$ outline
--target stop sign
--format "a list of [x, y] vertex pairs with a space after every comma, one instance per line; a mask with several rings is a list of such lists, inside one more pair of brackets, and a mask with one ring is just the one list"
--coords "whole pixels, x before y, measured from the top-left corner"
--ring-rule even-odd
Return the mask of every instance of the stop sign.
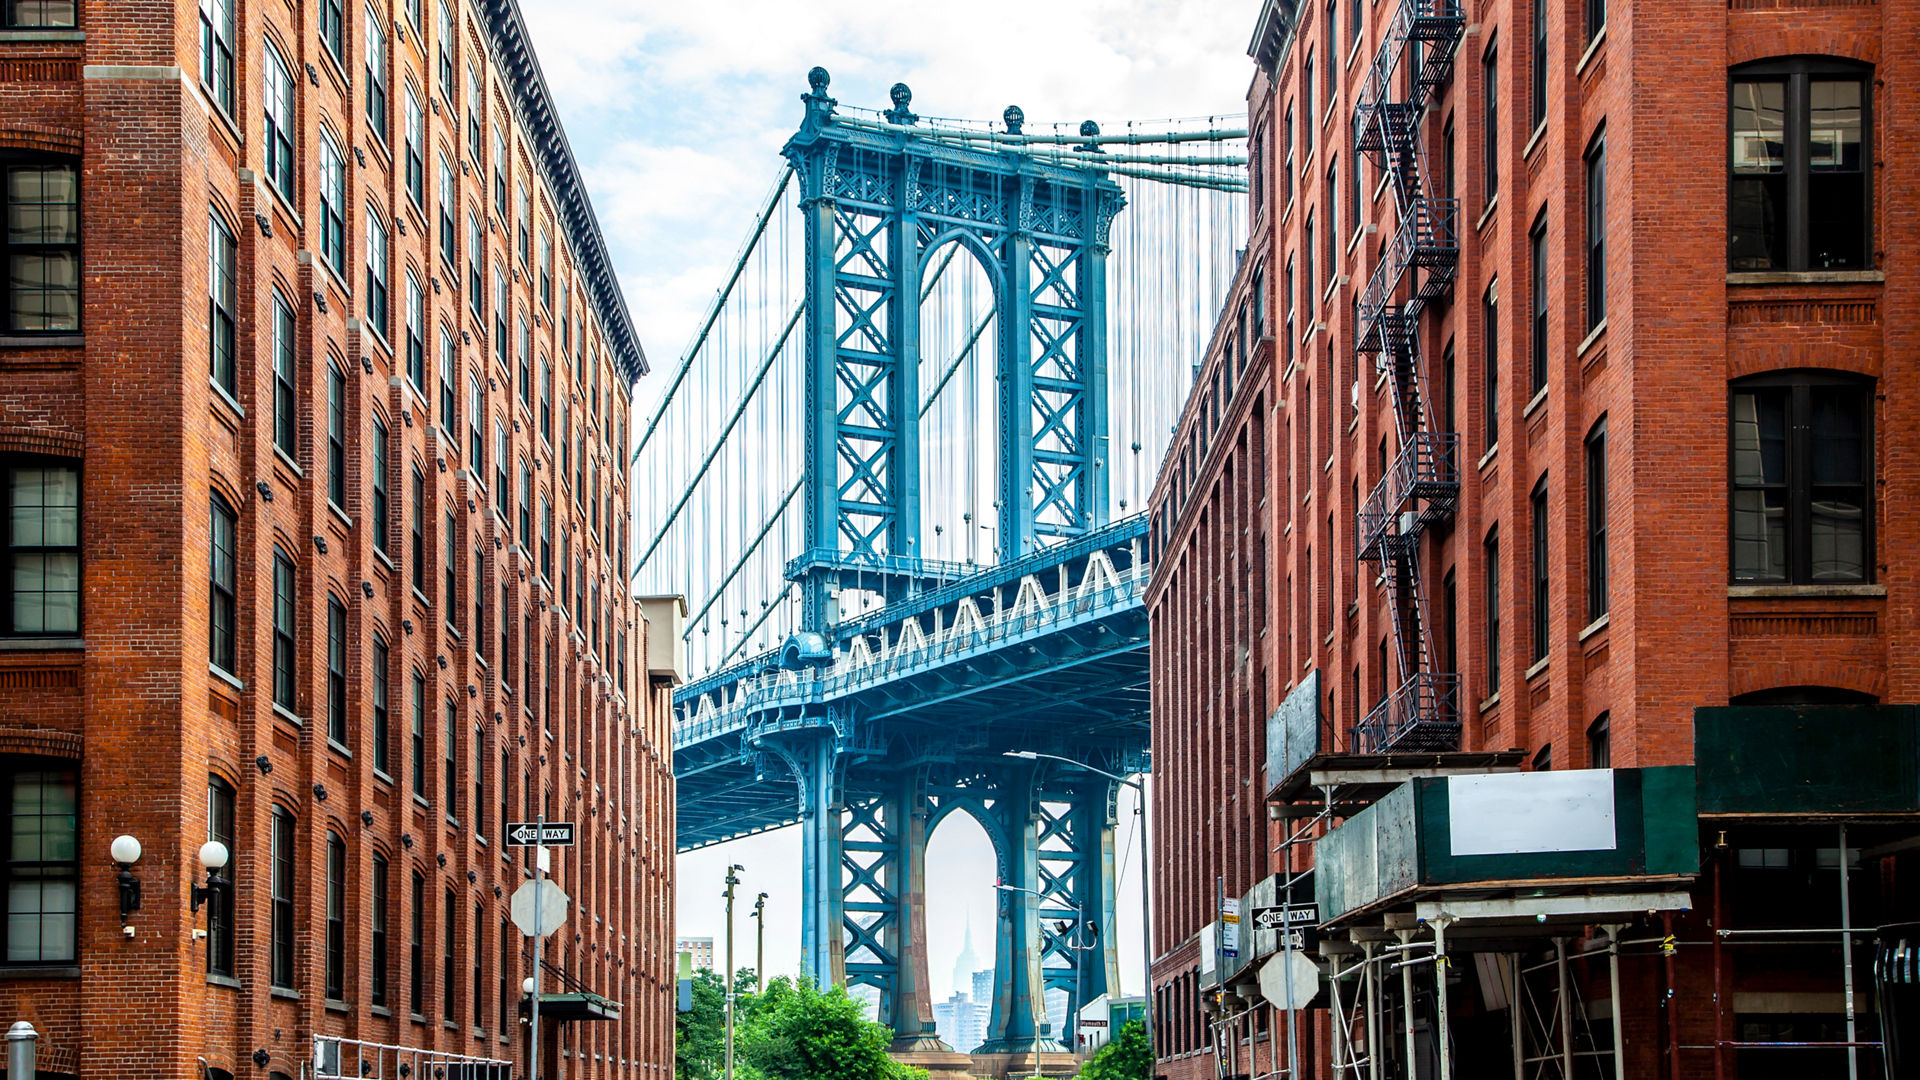
[[566, 921], [570, 900], [564, 890], [550, 880], [527, 881], [515, 891], [510, 900], [511, 917], [515, 925], [527, 936], [545, 937], [559, 929]]

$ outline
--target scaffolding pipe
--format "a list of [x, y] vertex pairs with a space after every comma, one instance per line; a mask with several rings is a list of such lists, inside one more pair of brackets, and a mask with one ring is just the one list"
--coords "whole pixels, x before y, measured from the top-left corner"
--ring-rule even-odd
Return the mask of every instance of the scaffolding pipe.
[[1450, 1027], [1449, 1004], [1447, 998], [1447, 970], [1449, 962], [1445, 949], [1445, 929], [1451, 920], [1443, 916], [1433, 920], [1435, 955], [1436, 1011], [1436, 1037], [1438, 1053], [1438, 1080], [1451, 1080], [1450, 1059]]
[[1611, 1019], [1614, 1041], [1614, 1080], [1625, 1080], [1624, 1061], [1624, 1042], [1619, 959], [1620, 931], [1625, 928], [1624, 924], [1607, 924], [1609, 960], [1611, 1006]]
[[1845, 822], [1838, 824], [1838, 838], [1839, 884], [1842, 931], [1840, 941], [1842, 951], [1845, 1013], [1849, 1080], [1859, 1080], [1858, 1049], [1854, 1044], [1857, 1038], [1849, 886], [1849, 862], [1847, 846], [1847, 828]]
[[[1401, 982], [1405, 1028], [1404, 1044], [1405, 1054], [1404, 1068], [1409, 1080], [1417, 1076], [1413, 979], [1411, 968], [1401, 964]], [[1412, 931], [1397, 931], [1403, 945], [1407, 944]]]
[[1373, 956], [1374, 943], [1369, 942], [1362, 945], [1365, 956], [1363, 975], [1366, 995], [1366, 1023], [1368, 1058], [1370, 1080], [1381, 1080], [1382, 1065], [1378, 1039], [1378, 1007], [1379, 989], [1376, 979], [1376, 969]]
[[1340, 980], [1336, 973], [1329, 981], [1329, 990], [1332, 1020], [1339, 1025], [1340, 1029], [1331, 1040], [1332, 1074], [1338, 1080], [1346, 1067], [1343, 1051], [1351, 1036], [1351, 1025], [1343, 1007], [1339, 988]]
[[754, 229], [741, 249], [726, 283], [715, 297], [699, 332], [683, 358], [674, 378], [663, 395], [659, 405], [632, 453], [630, 465], [637, 464], [641, 453], [654, 433], [718, 319], [733, 288], [743, 274], [748, 262], [748, 257], [765, 231], [793, 174], [793, 167], [789, 163], [783, 170], [756, 221]]
[[1570, 992], [1570, 976], [1565, 937], [1555, 936], [1557, 991], [1557, 1012], [1560, 1023], [1562, 1076], [1568, 1080], [1573, 1078], [1572, 1022]]
[[1520, 978], [1520, 958], [1518, 953], [1506, 953], [1504, 957], [1510, 981], [1507, 990], [1507, 1001], [1510, 1018], [1513, 1074], [1514, 1080], [1524, 1080], [1525, 1057], [1524, 1052], [1524, 1038]]
[[1676, 1004], [1676, 966], [1675, 957], [1677, 950], [1667, 943], [1673, 941], [1673, 917], [1671, 911], [1662, 912], [1662, 928], [1666, 938], [1662, 948], [1664, 975], [1664, 991], [1662, 1007], [1666, 1014], [1667, 1024], [1667, 1044], [1670, 1080], [1680, 1080], [1680, 1068], [1678, 1021]]

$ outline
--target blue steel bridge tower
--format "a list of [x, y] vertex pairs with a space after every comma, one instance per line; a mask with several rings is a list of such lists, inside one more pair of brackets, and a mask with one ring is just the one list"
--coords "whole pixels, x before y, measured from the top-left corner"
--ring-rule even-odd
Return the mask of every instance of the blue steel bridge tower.
[[[1127, 202], [1112, 175], [1150, 176], [1151, 157], [1112, 153], [1091, 122], [1078, 135], [1027, 135], [1014, 108], [1001, 130], [931, 126], [915, 116], [904, 84], [884, 115], [838, 111], [825, 69], [812, 69], [801, 128], [786, 144], [802, 227], [804, 372], [798, 497], [803, 526], [783, 577], [798, 598], [799, 622], [775, 651], [712, 672], [676, 692], [675, 764], [681, 850], [795, 823], [802, 834], [803, 969], [819, 983], [873, 987], [897, 1052], [939, 1054], [926, 963], [925, 846], [947, 814], [969, 813], [990, 838], [997, 864], [995, 974], [986, 1044], [970, 1050], [1030, 1070], [1074, 1041], [1047, 1023], [1046, 992], [1069, 994], [1069, 1014], [1120, 985], [1115, 928], [1115, 781], [1094, 771], [1007, 756], [1018, 750], [1053, 751], [1123, 776], [1148, 767], [1145, 517], [1110, 517], [1108, 282], [1112, 224]], [[921, 404], [934, 389], [920, 386], [920, 303], [949, 259], [974, 260], [992, 285], [997, 557], [982, 566], [924, 557]], [[1235, 140], [1243, 131], [1145, 136], [1139, 141]], [[1245, 191], [1239, 176], [1210, 174], [1197, 185], [1228, 193]]]

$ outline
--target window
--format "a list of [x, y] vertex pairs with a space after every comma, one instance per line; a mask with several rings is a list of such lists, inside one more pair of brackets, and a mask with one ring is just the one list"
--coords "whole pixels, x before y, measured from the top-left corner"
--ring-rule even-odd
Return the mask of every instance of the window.
[[1549, 609], [1549, 572], [1547, 486], [1544, 476], [1530, 494], [1532, 555], [1532, 594], [1531, 599], [1532, 661], [1538, 662], [1547, 658], [1549, 647], [1550, 614]]
[[493, 504], [496, 515], [504, 519], [512, 496], [508, 481], [510, 448], [507, 430], [503, 417], [496, 416], [494, 420], [494, 480], [495, 484]]
[[1587, 577], [1588, 621], [1593, 622], [1609, 612], [1609, 576], [1607, 534], [1608, 521], [1607, 490], [1606, 420], [1604, 416], [1594, 425], [1585, 442], [1585, 455], [1587, 490]]
[[1536, 395], [1545, 388], [1548, 377], [1548, 352], [1546, 218], [1544, 209], [1530, 233], [1531, 309], [1530, 332], [1530, 392]]
[[493, 130], [492, 151], [495, 209], [504, 228], [508, 213], [508, 189], [506, 177], [507, 165], [507, 146], [504, 135], [499, 127], [495, 126]]
[[80, 328], [80, 232], [77, 166], [43, 160], [30, 160], [0, 165], [5, 182], [6, 228], [0, 239], [6, 253], [6, 274], [0, 277], [0, 289], [5, 289], [7, 331], [43, 333], [77, 332]]
[[551, 442], [552, 432], [552, 417], [553, 375], [551, 361], [543, 356], [540, 363], [540, 434], [542, 439]]
[[276, 286], [272, 291], [272, 346], [274, 385], [274, 403], [273, 430], [275, 447], [290, 460], [297, 456], [297, 429], [299, 408], [297, 382], [297, 325], [293, 309]]
[[425, 717], [426, 679], [422, 673], [415, 671], [412, 677], [410, 705], [410, 766], [412, 791], [416, 797], [424, 799], [426, 791], [425, 738]]
[[1315, 57], [1310, 49], [1305, 57], [1300, 84], [1300, 91], [1302, 106], [1302, 145], [1310, 157], [1314, 145], [1315, 115], [1313, 104], [1313, 91], [1315, 67]]
[[440, 332], [439, 369], [439, 420], [442, 431], [451, 440], [457, 427], [457, 399], [456, 368], [457, 348], [455, 335], [443, 325]]
[[553, 299], [553, 246], [551, 237], [546, 229], [542, 228], [540, 234], [539, 257], [539, 288], [542, 305], [551, 311]]
[[[77, 835], [77, 769], [69, 764], [41, 759], [10, 757], [0, 771], [9, 818], [10, 841], [5, 865], [5, 918], [6, 962], [16, 964], [72, 963], [77, 959], [76, 936], [78, 858]], [[230, 802], [227, 835], [231, 835]], [[229, 967], [231, 936], [227, 937]]]
[[426, 508], [425, 478], [417, 464], [411, 471], [410, 553], [412, 587], [424, 595], [426, 588], [426, 547], [424, 531], [424, 520]]
[[9, 598], [5, 620], [0, 626], [9, 635], [78, 634], [80, 590], [79, 473], [76, 467], [42, 459], [20, 458], [8, 462], [5, 468], [5, 520], [0, 523], [0, 536], [4, 536], [6, 550], [0, 551], [1, 593]]
[[371, 675], [373, 768], [381, 774], [390, 774], [389, 673], [390, 650], [386, 641], [377, 634], [373, 640], [372, 671]]
[[476, 315], [484, 317], [485, 297], [483, 291], [484, 230], [477, 215], [470, 211], [468, 215], [468, 282], [470, 307]]
[[472, 811], [474, 836], [484, 838], [487, 831], [486, 809], [488, 805], [485, 795], [485, 737], [483, 728], [476, 726], [470, 756], [474, 769]]
[[1869, 244], [1870, 72], [1859, 66], [1813, 57], [1741, 66], [1733, 71], [1729, 250], [1732, 270], [1870, 270]]
[[1497, 52], [1490, 50], [1483, 56], [1481, 76], [1482, 92], [1483, 193], [1484, 205], [1490, 206], [1498, 193], [1500, 177], [1499, 168], [1499, 148]]
[[502, 372], [510, 370], [509, 354], [508, 323], [509, 291], [507, 279], [496, 265], [492, 271], [493, 293], [493, 322], [494, 356]]
[[227, 115], [234, 113], [234, 48], [235, 26], [233, 0], [200, 0], [199, 10], [200, 42], [200, 79], [215, 104]]
[[1587, 233], [1586, 286], [1586, 328], [1590, 333], [1606, 320], [1606, 245], [1605, 142], [1603, 133], [1596, 137], [1585, 159], [1586, 177], [1586, 229]]
[[336, 364], [329, 362], [327, 387], [328, 401], [328, 497], [336, 507], [344, 508], [347, 502], [346, 493], [345, 402], [346, 382], [344, 374]]
[[516, 183], [516, 236], [518, 243], [519, 260], [522, 266], [531, 266], [530, 217], [530, 196], [526, 183]]
[[471, 950], [472, 964], [471, 1005], [473, 1026], [478, 1029], [484, 1025], [484, 1009], [483, 1005], [486, 967], [487, 963], [485, 933], [486, 923], [484, 907], [476, 902], [474, 910], [474, 942]]
[[404, 182], [405, 190], [415, 207], [424, 210], [424, 113], [413, 85], [409, 81], [405, 86]]
[[370, 326], [382, 340], [389, 338], [389, 291], [388, 238], [387, 226], [377, 210], [370, 204], [367, 208], [366, 316]]
[[425, 886], [424, 877], [417, 871], [411, 873], [409, 913], [409, 989], [410, 1011], [416, 1018], [424, 1014], [424, 956]]
[[290, 70], [270, 40], [262, 45], [263, 60], [264, 174], [269, 183], [284, 197], [290, 201], [295, 199], [292, 181], [294, 165], [293, 131], [294, 127], [295, 83]]
[[77, 5], [74, 0], [8, 0], [0, 9], [5, 15], [5, 20], [0, 25], [9, 28], [48, 27], [73, 27], [75, 23]]
[[441, 992], [443, 1020], [450, 1023], [456, 1020], [456, 1006], [454, 990], [456, 965], [455, 943], [458, 903], [453, 891], [449, 888], [445, 891], [443, 907]]
[[1500, 387], [1498, 337], [1498, 279], [1488, 285], [1482, 301], [1484, 446], [1487, 451], [1497, 446], [1499, 441], [1499, 391]]
[[273, 582], [273, 703], [290, 713], [296, 708], [296, 655], [295, 628], [296, 624], [295, 569], [290, 559], [276, 546], [274, 555]]
[[439, 83], [442, 94], [451, 101], [454, 91], [455, 76], [454, 57], [455, 31], [451, 10], [446, 0], [437, 0], [437, 50]]
[[343, 0], [319, 0], [319, 34], [323, 44], [331, 55], [336, 64], [344, 66], [345, 61], [344, 13]]
[[455, 614], [458, 609], [456, 602], [457, 541], [458, 535], [453, 514], [449, 511], [445, 516], [445, 556], [443, 564], [443, 593], [441, 600], [447, 624], [451, 629], [455, 624]]
[[504, 1032], [510, 1030], [515, 998], [510, 989], [509, 942], [513, 941], [512, 928], [506, 918], [502, 918], [499, 925], [500, 960], [495, 965], [497, 977], [496, 1002], [498, 1030]]
[[1611, 767], [1610, 713], [1602, 712], [1587, 728], [1588, 768], [1603, 769]]
[[1552, 771], [1552, 748], [1550, 743], [1543, 746], [1537, 751], [1532, 760], [1531, 767], [1533, 771]]
[[389, 862], [382, 854], [375, 853], [372, 857], [369, 960], [371, 1004], [378, 1009], [388, 1005], [388, 978]]
[[1531, 9], [1531, 102], [1530, 129], [1537, 129], [1545, 122], [1547, 106], [1547, 0], [1532, 0]]
[[445, 721], [443, 725], [444, 756], [443, 765], [443, 813], [449, 819], [457, 818], [458, 777], [457, 772], [457, 731], [458, 717], [456, 703], [450, 698], [445, 701]]
[[518, 534], [517, 539], [522, 548], [530, 548], [532, 544], [531, 529], [531, 472], [527, 461], [523, 457], [519, 464]]
[[392, 557], [389, 525], [389, 506], [387, 478], [390, 454], [390, 434], [386, 424], [377, 414], [373, 420], [372, 460], [370, 464], [372, 473], [370, 527], [374, 546], [380, 554]]
[[1308, 325], [1313, 325], [1312, 313], [1316, 307], [1314, 252], [1314, 229], [1315, 225], [1313, 215], [1309, 212], [1303, 227], [1301, 252], [1303, 292], [1301, 306], [1308, 314]]
[[544, 495], [541, 502], [540, 573], [543, 579], [552, 581], [552, 557], [553, 521], [550, 503]]
[[441, 153], [438, 157], [438, 204], [440, 256], [449, 267], [457, 267], [457, 221], [455, 211], [457, 189], [451, 165], [445, 154]]
[[344, 159], [331, 134], [323, 127], [320, 137], [319, 167], [320, 171], [320, 236], [322, 258], [337, 276], [344, 277], [346, 273], [346, 242], [344, 208], [346, 193]]
[[346, 676], [346, 610], [338, 599], [329, 595], [327, 605], [327, 697], [328, 719], [327, 735], [330, 741], [341, 746], [348, 744]]
[[406, 273], [406, 317], [405, 364], [408, 378], [417, 392], [424, 396], [426, 392], [424, 369], [424, 291], [416, 274], [410, 267]]
[[483, 168], [482, 139], [482, 125], [485, 106], [482, 83], [476, 68], [470, 63], [467, 70], [467, 118], [469, 155], [473, 160], [473, 167], [478, 170]]
[[1590, 45], [1605, 27], [1607, 19], [1607, 0], [1585, 0], [1585, 26], [1586, 40]]
[[1872, 382], [1836, 373], [1801, 371], [1743, 379], [1732, 384], [1731, 416], [1733, 580], [1742, 583], [1824, 584], [1872, 581]]
[[[235, 943], [235, 921], [231, 908], [230, 884], [215, 886], [207, 905], [207, 973], [230, 978], [234, 975]], [[209, 778], [206, 839], [224, 844], [231, 856], [223, 878], [228, 884], [235, 878], [235, 790], [227, 781], [215, 776]], [[21, 790], [16, 776], [14, 793], [15, 859], [23, 839], [30, 850], [37, 846], [43, 857], [56, 848], [46, 833], [50, 825], [56, 832], [64, 822], [47, 820], [51, 808], [43, 791], [37, 801], [39, 838], [21, 836]], [[39, 886], [42, 952], [48, 935], [45, 920], [51, 906], [58, 903], [44, 882]], [[9, 959], [19, 955], [12, 925], [9, 929]], [[10, 899], [9, 924], [19, 919]], [[68, 800], [64, 815], [72, 815], [72, 800]], [[66, 842], [71, 845], [71, 825], [67, 825]], [[67, 920], [72, 920], [69, 900]], [[69, 943], [73, 931], [66, 930]]]
[[1501, 636], [1501, 606], [1499, 541], [1497, 527], [1487, 535], [1484, 545], [1485, 591], [1486, 682], [1488, 697], [1499, 693], [1501, 686], [1502, 645]]
[[484, 396], [477, 374], [469, 372], [469, 469], [477, 481], [483, 473], [485, 460], [483, 428], [484, 420]]
[[346, 878], [347, 870], [345, 843], [331, 830], [327, 834], [327, 875], [325, 908], [326, 926], [325, 949], [325, 996], [331, 1000], [344, 999]]
[[210, 642], [210, 664], [231, 674], [236, 669], [236, 540], [237, 514], [220, 494], [215, 493], [210, 496], [210, 605], [209, 620]]
[[473, 597], [474, 608], [471, 628], [475, 657], [483, 663], [487, 660], [486, 639], [485, 604], [486, 594], [484, 553], [480, 542], [473, 545], [473, 575], [470, 581], [470, 591]]
[[271, 986], [289, 990], [294, 987], [295, 939], [294, 875], [295, 871], [295, 838], [293, 818], [288, 811], [277, 805], [272, 810], [271, 833], [271, 953], [270, 972]]
[[370, 4], [365, 11], [365, 65], [366, 81], [365, 94], [366, 116], [371, 133], [383, 144], [389, 141], [388, 101], [386, 65], [386, 31], [380, 18]]
[[215, 383], [230, 397], [237, 394], [236, 344], [237, 309], [236, 290], [237, 245], [233, 235], [216, 211], [209, 214], [209, 323], [210, 373]]

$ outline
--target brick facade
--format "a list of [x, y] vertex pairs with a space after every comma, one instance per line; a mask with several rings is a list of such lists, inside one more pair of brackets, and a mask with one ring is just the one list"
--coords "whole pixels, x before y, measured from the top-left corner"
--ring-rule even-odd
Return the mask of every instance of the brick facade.
[[[1535, 129], [1531, 87], [1533, 2], [1461, 0], [1466, 25], [1449, 82], [1424, 120], [1429, 190], [1461, 200], [1459, 276], [1421, 320], [1421, 351], [1440, 429], [1460, 432], [1460, 511], [1425, 540], [1423, 585], [1442, 670], [1461, 673], [1464, 750], [1520, 749], [1541, 767], [1590, 768], [1600, 718], [1612, 767], [1691, 764], [1693, 708], [1801, 686], [1888, 704], [1916, 701], [1913, 505], [1920, 488], [1911, 442], [1920, 385], [1902, 364], [1920, 327], [1912, 312], [1915, 168], [1908, 88], [1920, 67], [1881, 46], [1914, 31], [1920, 7], [1905, 1], [1610, 0], [1590, 41], [1588, 3], [1546, 2], [1545, 118]], [[1388, 386], [1354, 350], [1356, 302], [1394, 231], [1393, 193], [1367, 161], [1354, 210], [1349, 161], [1354, 102], [1398, 3], [1268, 3], [1249, 95], [1253, 221], [1245, 259], [1154, 493], [1154, 972], [1163, 1074], [1179, 1079], [1215, 1075], [1194, 944], [1218, 893], [1235, 898], [1282, 865], [1286, 824], [1266, 816], [1266, 718], [1308, 672], [1321, 672], [1323, 703], [1341, 740], [1396, 682], [1388, 610], [1375, 565], [1355, 562], [1354, 514], [1397, 451]], [[1730, 380], [1798, 368], [1864, 375], [1873, 381], [1871, 526], [1866, 581], [1843, 585], [1737, 584], [1730, 544]], [[1870, 70], [1868, 266], [1853, 271], [1729, 271], [1729, 70], [1740, 63], [1802, 54], [1854, 62]], [[1656, 1047], [1672, 1035], [1652, 1005], [1669, 985], [1682, 990], [1681, 1043], [1711, 1043], [1713, 986], [1703, 951], [1681, 951], [1674, 985], [1651, 959], [1627, 965], [1634, 1076], [1671, 1075]], [[1608, 607], [1589, 609], [1587, 440], [1605, 420]], [[1588, 328], [1586, 157], [1602, 139], [1606, 154], [1605, 320]], [[1545, 386], [1531, 387], [1531, 233], [1543, 222], [1547, 257]], [[1546, 492], [1545, 656], [1534, 659], [1532, 493]], [[1283, 1021], [1263, 1014], [1238, 1066], [1259, 1076], [1284, 1052]], [[1327, 1013], [1317, 1010], [1302, 1037], [1303, 1070], [1326, 1074]], [[1731, 854], [1708, 857], [1695, 912], [1712, 912], [1709, 884]], [[1838, 961], [1801, 987], [1838, 995]], [[1488, 587], [1488, 540], [1498, 538], [1498, 601]], [[1689, 1051], [1680, 1071], [1704, 1076], [1714, 1058]], [[1497, 77], [1496, 127], [1486, 127], [1487, 74]], [[1711, 937], [1702, 914], [1679, 922], [1681, 936]], [[1322, 226], [1340, 222], [1331, 268]], [[1496, 614], [1501, 638], [1497, 662], [1488, 637]]]
[[[553, 878], [574, 900], [568, 924], [548, 941], [546, 993], [581, 987], [622, 1004], [620, 1020], [545, 1025], [543, 1077], [669, 1076], [674, 994], [670, 677], [647, 667], [648, 623], [627, 589], [629, 388], [646, 366], [512, 0], [402, 0], [233, 7], [231, 104], [203, 67], [203, 12], [220, 4], [80, 1], [75, 26], [0, 29], [0, 165], [47, 154], [79, 167], [82, 281], [79, 333], [0, 332], [0, 459], [77, 466], [80, 477], [80, 628], [68, 637], [0, 637], [0, 752], [78, 767], [78, 928], [71, 961], [0, 968], [0, 1014], [39, 1029], [41, 1070], [90, 1077], [308, 1075], [316, 1034], [525, 1063], [529, 1039], [517, 1012], [530, 963], [506, 900], [530, 875], [530, 860], [503, 842], [502, 823], [536, 812], [578, 823], [579, 846], [553, 852]], [[233, 925], [232, 973], [210, 972], [209, 909], [190, 910], [214, 779], [233, 789], [233, 853], [220, 906]], [[234, 658], [228, 671], [209, 664], [214, 499], [235, 511]], [[232, 387], [220, 386], [210, 286], [214, 222], [235, 240]], [[271, 839], [277, 814], [291, 820], [292, 968], [275, 979]], [[267, 117], [268, 42], [291, 74], [290, 183], [277, 181]], [[293, 565], [291, 708], [275, 704], [275, 557]], [[323, 132], [343, 151], [342, 271], [329, 267], [320, 147]], [[292, 313], [291, 453], [276, 445], [275, 299]], [[143, 904], [122, 929], [109, 842], [122, 833], [140, 839]], [[328, 845], [342, 845], [341, 987], [328, 994]], [[387, 327], [373, 327], [369, 214], [386, 232]], [[385, 138], [369, 118], [369, 19], [384, 32]], [[375, 860], [387, 866], [384, 1003], [375, 1001]], [[376, 746], [375, 649], [387, 649], [387, 745]], [[419, 282], [423, 371], [409, 372], [409, 279]], [[343, 682], [330, 687], [329, 605], [344, 609]], [[468, 285], [469, 213], [482, 227], [483, 296]], [[506, 276], [511, 339], [500, 361], [493, 268]], [[333, 386], [339, 386], [341, 498], [331, 498]], [[455, 209], [451, 263], [440, 255], [442, 194]], [[479, 387], [481, 458], [472, 455], [470, 385]], [[343, 20], [338, 56], [321, 38], [333, 7]], [[453, 416], [442, 407], [442, 347], [453, 371]], [[424, 935], [417, 989], [410, 950], [416, 915]], [[377, 424], [390, 432], [383, 476], [375, 476]], [[408, 144], [418, 144], [421, 181], [410, 183]], [[506, 213], [495, 202], [496, 169], [506, 182]], [[522, 518], [522, 464], [534, 488]], [[509, 492], [495, 479], [502, 444]], [[388, 536], [373, 535], [381, 497]]]

